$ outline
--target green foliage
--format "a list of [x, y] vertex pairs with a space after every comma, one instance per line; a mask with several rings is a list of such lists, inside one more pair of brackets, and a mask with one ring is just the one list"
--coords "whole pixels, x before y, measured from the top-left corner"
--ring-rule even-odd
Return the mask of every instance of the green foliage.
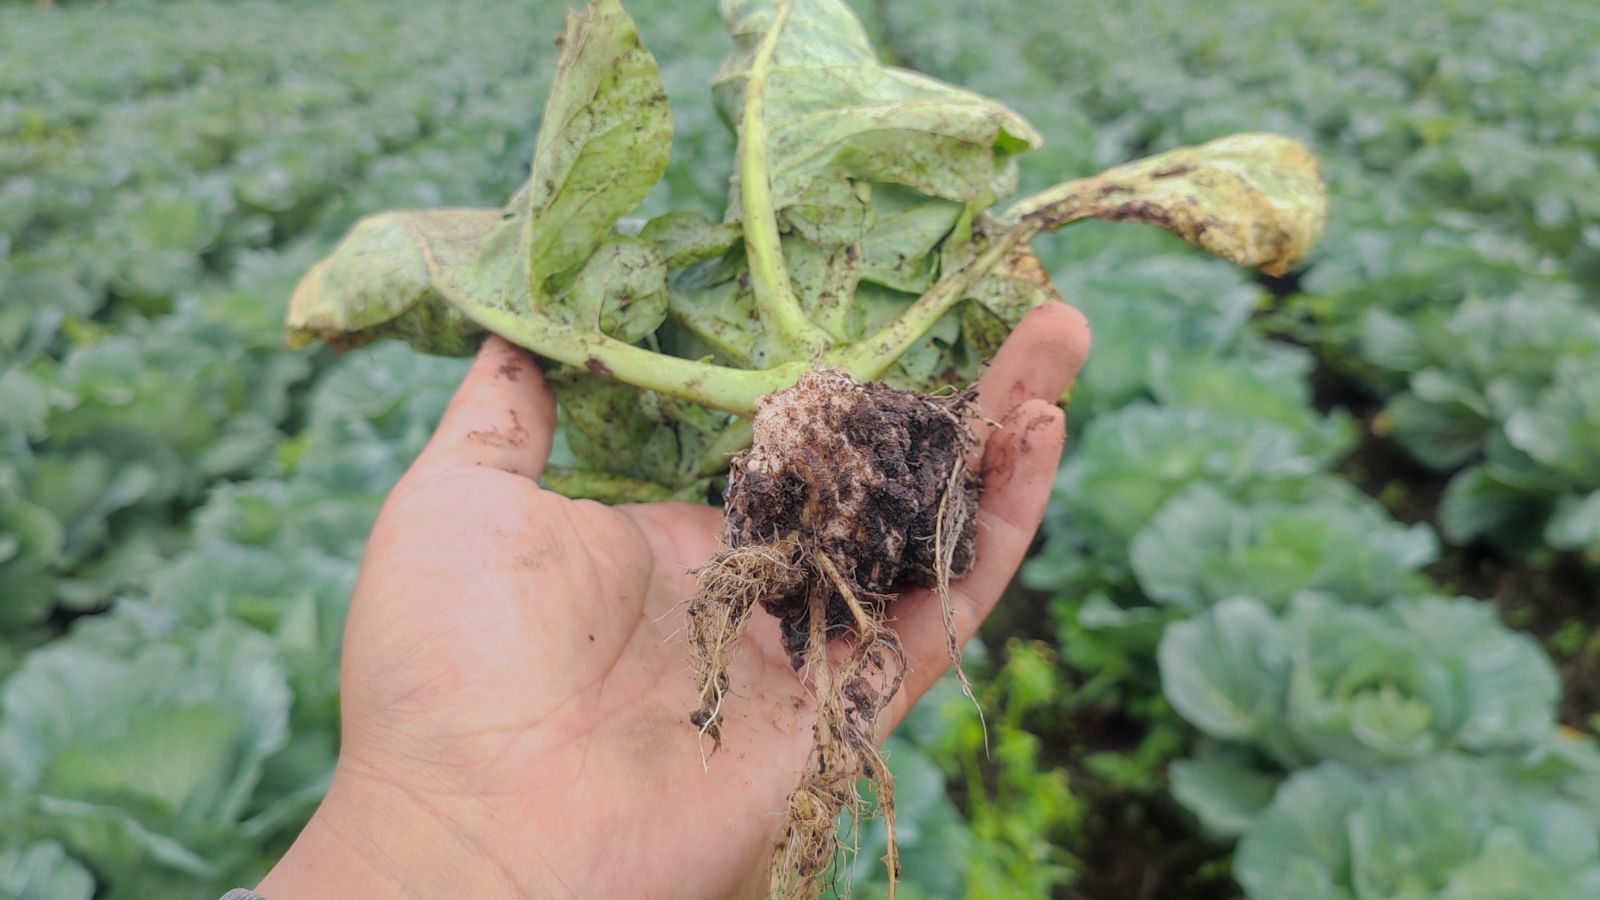
[[[1053, 652], [1046, 645], [1011, 640], [1002, 657], [976, 701], [963, 694], [953, 676], [941, 680], [884, 749], [896, 780], [897, 829], [905, 878], [897, 889], [915, 897], [977, 897], [1048, 896], [1052, 889], [1071, 882], [1076, 862], [1069, 850], [1069, 838], [1080, 826], [1084, 809], [1069, 787], [1067, 773], [1051, 760], [1034, 728], [1063, 702], [1063, 688]], [[881, 823], [873, 823], [860, 843], [851, 871], [854, 890], [873, 897], [885, 888], [879, 862], [884, 850]], [[944, 792], [944, 780], [951, 776], [964, 787], [965, 809], [957, 811]], [[984, 665], [984, 653], [968, 653], [968, 664]]]
[[[1450, 482], [1435, 520], [1442, 538], [1544, 557], [1555, 547], [1600, 561], [1600, 498], [1594, 438], [1600, 271], [1596, 23], [1582, 0], [1437, 4], [1161, 3], [855, 3], [887, 60], [1001, 99], [1046, 140], [1017, 167], [1014, 191], [1033, 195], [1065, 177], [1241, 130], [1290, 133], [1318, 152], [1333, 193], [1330, 225], [1308, 265], [1266, 285], [1160, 231], [1087, 223], [1033, 242], [1063, 293], [1091, 317], [1097, 346], [1074, 396], [1069, 460], [1026, 579], [1050, 618], [1017, 626], [1055, 640], [1054, 656], [1022, 643], [1018, 666], [972, 664], [991, 730], [985, 755], [972, 706], [947, 682], [891, 741], [906, 880], [900, 896], [956, 897], [1003, 879], [998, 896], [1040, 895], [1068, 873], [1089, 896], [1134, 896], [1144, 885], [1096, 881], [1107, 858], [1167, 876], [1165, 858], [1136, 856], [1142, 829], [1176, 797], [1214, 838], [1246, 835], [1233, 868], [1252, 897], [1577, 897], [1600, 893], [1580, 811], [1600, 808], [1593, 754], [1550, 734], [1551, 680], [1530, 646], [1463, 601], [1422, 600], [1435, 545], [1426, 527], [1396, 523], [1332, 472], [1359, 432], [1329, 401], [1382, 404], [1377, 430]], [[0, 541], [0, 698], [84, 690], [53, 717], [0, 710], [0, 732], [28, 749], [0, 751], [0, 895], [45, 898], [202, 896], [251, 882], [305, 819], [338, 748], [333, 677], [344, 599], [377, 505], [428, 435], [463, 366], [379, 345], [340, 359], [281, 350], [281, 313], [298, 277], [359, 217], [386, 209], [496, 206], [529, 177], [538, 107], [555, 66], [560, 3], [174, 1], [0, 8]], [[556, 278], [561, 306], [621, 340], [674, 331], [673, 353], [749, 367], [758, 353], [752, 293], [741, 286], [742, 209], [726, 177], [737, 163], [722, 111], [702, 100], [725, 47], [714, 5], [631, 0], [672, 105], [671, 163], [604, 253], [644, 263]], [[938, 251], [963, 224], [964, 204], [877, 182], [863, 201], [813, 179], [780, 215], [782, 255], [798, 286], [837, 269], [826, 242], [864, 228], [855, 316], [817, 316], [826, 294], [797, 289], [801, 308], [840, 341], [876, 332], [962, 258]], [[998, 289], [935, 324], [885, 376], [912, 384], [939, 371], [1007, 294]], [[1167, 695], [1157, 657], [1165, 633], [1231, 640], [1220, 622], [1261, 637], [1232, 658], [1191, 660], [1195, 681]], [[572, 470], [613, 411], [600, 403], [586, 421], [568, 414], [555, 463]], [[882, 837], [867, 832], [852, 866], [857, 896], [875, 896]], [[658, 445], [666, 479], [707, 447], [682, 426]], [[702, 305], [668, 302], [662, 327], [652, 263], [640, 240]], [[1187, 700], [1207, 684], [1234, 710], [1189, 725]], [[233, 644], [260, 679], [248, 689], [207, 651]], [[1579, 665], [1564, 721], [1594, 729]], [[661, 413], [628, 392], [628, 426], [653, 433]], [[626, 298], [649, 313], [632, 329], [613, 313]], [[1556, 643], [1581, 648], [1593, 627], [1578, 621]], [[1009, 190], [1011, 146], [989, 170]], [[1171, 850], [1198, 844], [1183, 830], [1161, 833]], [[738, 82], [725, 83], [723, 108], [740, 112]], [[781, 108], [768, 129], [794, 137]], [[779, 78], [767, 100], [793, 105]]]
[[1331, 595], [1301, 594], [1281, 620], [1254, 598], [1233, 597], [1197, 618], [1170, 626], [1163, 636], [1159, 656], [1165, 692], [1178, 712], [1212, 738], [1251, 746], [1289, 769], [1327, 758], [1359, 769], [1372, 769], [1454, 748], [1483, 752], [1516, 751], [1543, 741], [1553, 728], [1558, 686], [1555, 672], [1536, 642], [1499, 624], [1490, 609], [1470, 599], [1427, 598], [1398, 600], [1376, 610], [1344, 604]]
[[1198, 483], [1164, 505], [1136, 536], [1129, 550], [1131, 566], [1145, 595], [1156, 601], [1202, 610], [1232, 596], [1251, 596], [1279, 610], [1299, 591], [1324, 591], [1351, 603], [1380, 603], [1422, 585], [1416, 571], [1437, 557], [1437, 541], [1427, 525], [1403, 526], [1391, 520], [1377, 504], [1355, 500], [1320, 499], [1302, 503], [1275, 501], [1242, 504], [1233, 502], [1208, 483]]
[[1600, 892], [1600, 821], [1580, 797], [1493, 760], [1443, 756], [1366, 778], [1335, 763], [1325, 763], [1291, 777], [1240, 843], [1237, 876], [1252, 896], [1361, 900], [1398, 897], [1495, 898], [1584, 897]]
[[305, 813], [318, 796], [320, 783], [251, 816], [251, 799], [267, 759], [287, 745], [290, 694], [268, 640], [235, 622], [220, 622], [205, 630], [177, 630], [137, 605], [128, 605], [35, 653], [7, 681], [0, 699], [5, 719], [0, 733], [7, 785], [17, 796], [18, 817], [40, 836], [57, 840], [108, 880], [115, 896], [138, 896], [158, 884], [208, 886], [248, 865], [253, 841], [279, 817]]
[[[943, 710], [962, 724], [945, 728], [942, 749], [960, 761], [965, 784], [970, 828], [984, 850], [967, 869], [966, 897], [1046, 896], [1056, 887], [1070, 882], [1074, 861], [1065, 839], [1080, 824], [1082, 804], [1071, 792], [1066, 772], [1045, 760], [1045, 747], [1028, 725], [1062, 704], [1063, 688], [1052, 651], [1043, 644], [1014, 641], [1006, 645], [1003, 663], [977, 701], [988, 717], [979, 717], [971, 699], [958, 695], [947, 698]], [[993, 774], [984, 774], [986, 754]]]
[[24, 900], [88, 900], [93, 896], [94, 882], [89, 872], [80, 864], [67, 855], [59, 844], [47, 841], [24, 846], [16, 846], [0, 849], [0, 886], [8, 896]]

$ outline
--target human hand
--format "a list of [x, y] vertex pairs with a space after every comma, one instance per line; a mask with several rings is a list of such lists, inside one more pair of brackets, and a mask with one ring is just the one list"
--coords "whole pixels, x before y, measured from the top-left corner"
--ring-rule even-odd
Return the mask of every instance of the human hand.
[[[343, 743], [329, 795], [298, 840], [258, 889], [271, 900], [329, 897], [760, 897], [766, 892], [768, 863], [786, 803], [811, 745], [812, 701], [780, 643], [776, 621], [759, 612], [729, 673], [736, 689], [724, 711], [723, 747], [707, 766], [689, 713], [698, 705], [682, 633], [684, 602], [694, 593], [691, 572], [716, 550], [722, 518], [715, 508], [681, 502], [609, 507], [562, 497], [538, 487], [555, 426], [555, 404], [530, 356], [497, 338], [487, 341], [428, 446], [391, 494], [374, 528], [351, 604], [341, 665]], [[978, 423], [984, 481], [975, 567], [950, 589], [961, 642], [975, 633], [1019, 565], [1041, 518], [1064, 441], [1063, 415], [1054, 404], [1085, 360], [1090, 336], [1082, 315], [1060, 303], [1029, 312], [980, 381], [979, 412], [1000, 426]], [[882, 715], [883, 738], [950, 665], [938, 598], [919, 589], [902, 595], [889, 609], [910, 667], [902, 689]]]

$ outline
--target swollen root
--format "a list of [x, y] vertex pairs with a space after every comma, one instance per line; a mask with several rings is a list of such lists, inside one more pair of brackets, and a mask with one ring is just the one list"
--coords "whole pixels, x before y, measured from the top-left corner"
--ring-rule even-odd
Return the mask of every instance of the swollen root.
[[[809, 680], [817, 707], [811, 751], [789, 802], [773, 859], [771, 891], [778, 898], [814, 898], [832, 883], [839, 813], [859, 824], [863, 806], [856, 787], [863, 778], [872, 782], [887, 827], [890, 894], [900, 871], [894, 832], [892, 778], [876, 748], [879, 717], [901, 688], [906, 663], [897, 635], [888, 625], [889, 605], [898, 590], [910, 586], [935, 588], [940, 598], [953, 656], [957, 647], [949, 601], [949, 582], [969, 570], [974, 553], [979, 484], [965, 462], [974, 440], [965, 424], [971, 393], [936, 398], [855, 382], [839, 371], [808, 372], [793, 388], [761, 399], [754, 418], [752, 447], [731, 461], [722, 551], [697, 573], [697, 593], [690, 605], [688, 627], [700, 704], [690, 720], [719, 747], [730, 657], [757, 603], [779, 620], [784, 651]], [[828, 653], [837, 640], [844, 653]]]

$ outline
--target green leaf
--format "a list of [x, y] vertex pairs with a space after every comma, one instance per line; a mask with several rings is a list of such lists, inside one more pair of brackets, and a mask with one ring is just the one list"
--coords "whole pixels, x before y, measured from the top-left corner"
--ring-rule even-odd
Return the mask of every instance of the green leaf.
[[1198, 618], [1172, 624], [1163, 636], [1158, 651], [1162, 688], [1174, 708], [1186, 719], [1213, 737], [1244, 742], [1263, 737], [1271, 724], [1277, 720], [1282, 700], [1286, 646], [1281, 627], [1261, 603], [1249, 598], [1233, 598], [1220, 603]]
[[0, 747], [5, 750], [0, 762], [29, 801], [40, 831], [61, 841], [76, 855], [115, 880], [149, 870], [153, 864], [195, 877], [214, 877], [239, 862], [248, 845], [237, 831], [267, 758], [286, 744], [290, 694], [267, 638], [233, 622], [220, 622], [202, 631], [173, 631], [173, 623], [146, 607], [126, 603], [29, 656], [0, 693]]
[[1207, 832], [1218, 837], [1231, 838], [1241, 835], [1272, 799], [1280, 780], [1253, 767], [1239, 755], [1212, 748], [1198, 757], [1174, 761], [1169, 767], [1172, 795], [1186, 808], [1197, 817]]
[[1391, 436], [1415, 458], [1434, 470], [1447, 471], [1460, 467], [1480, 452], [1491, 423], [1469, 394], [1463, 399], [1451, 398], [1425, 399], [1412, 391], [1393, 397], [1374, 422], [1374, 430], [1381, 436]]
[[94, 893], [94, 881], [88, 870], [65, 852], [58, 843], [42, 842], [26, 846], [15, 846], [0, 851], [0, 893], [16, 900], [90, 900]]
[[608, 238], [588, 259], [567, 294], [545, 309], [565, 319], [575, 330], [599, 332], [626, 343], [635, 343], [654, 333], [666, 318], [668, 305], [667, 268], [652, 244], [644, 239], [619, 235]]
[[1022, 200], [1008, 210], [1007, 216], [1049, 230], [1088, 218], [1155, 224], [1222, 258], [1279, 276], [1307, 253], [1321, 235], [1327, 215], [1327, 194], [1314, 157], [1300, 143], [1275, 134], [1239, 134], [1194, 147], [1176, 149], [1063, 184]]
[[1286, 608], [1292, 596], [1306, 590], [1327, 591], [1350, 603], [1381, 604], [1424, 583], [1416, 571], [1438, 557], [1438, 540], [1425, 524], [1405, 526], [1395, 522], [1377, 505], [1355, 497], [1325, 502], [1288, 503], [1280, 502], [1236, 503], [1208, 484], [1196, 484], [1169, 502], [1134, 538], [1129, 557], [1142, 589], [1154, 600], [1202, 609], [1230, 596], [1248, 595], [1278, 610]]
[[1431, 648], [1451, 670], [1466, 698], [1464, 714], [1455, 728], [1454, 739], [1458, 745], [1475, 751], [1524, 750], [1555, 726], [1555, 708], [1562, 689], [1554, 667], [1534, 636], [1510, 630], [1500, 622], [1492, 605], [1468, 598], [1427, 597], [1395, 603], [1392, 614], [1426, 647]]
[[1232, 496], [1297, 496], [1322, 466], [1291, 433], [1275, 425], [1208, 413], [1136, 403], [1096, 419], [1080, 438], [1078, 451], [1064, 466], [1056, 483], [1062, 511], [1119, 553], [1166, 502], [1194, 482], [1209, 481]]
[[1292, 776], [1241, 840], [1234, 871], [1252, 898], [1419, 898], [1458, 900], [1592, 896], [1600, 884], [1600, 835], [1593, 811], [1564, 796], [1558, 781], [1524, 772], [1502, 759], [1479, 759], [1443, 754], [1390, 770], [1368, 782], [1331, 763]]
[[1381, 612], [1341, 605], [1329, 596], [1305, 595], [1296, 598], [1288, 625], [1293, 644], [1293, 662], [1286, 715], [1293, 737], [1316, 758], [1333, 759], [1362, 769], [1419, 757], [1442, 746], [1463, 717], [1466, 698], [1457, 690], [1450, 671], [1429, 655], [1412, 636], [1394, 627]]
[[718, 258], [735, 246], [741, 238], [742, 230], [737, 222], [713, 223], [701, 213], [690, 211], [672, 211], [653, 218], [644, 225], [638, 236], [654, 244], [667, 269], [678, 270], [695, 263]]
[[1540, 395], [1532, 406], [1515, 411], [1505, 424], [1505, 433], [1511, 444], [1570, 481], [1574, 487], [1587, 488], [1600, 484], [1600, 398], [1600, 354], [1590, 357], [1565, 357], [1556, 364], [1554, 383]]
[[1569, 550], [1588, 551], [1592, 554], [1600, 553], [1600, 490], [1585, 496], [1569, 496], [1561, 499], [1546, 531], [1546, 538], [1552, 545]]
[[55, 602], [56, 581], [55, 570], [65, 537], [61, 524], [46, 509], [14, 496], [0, 485], [0, 584], [4, 585], [4, 599], [0, 603], [0, 634], [5, 634], [34, 624], [47, 615]]
[[919, 294], [932, 287], [939, 265], [936, 248], [955, 226], [963, 208], [958, 202], [933, 200], [908, 189], [885, 185], [873, 188], [872, 197], [872, 224], [862, 243], [861, 278], [898, 291]]
[[1364, 795], [1364, 782], [1353, 773], [1336, 764], [1328, 763], [1296, 773], [1280, 788], [1267, 810], [1257, 817], [1239, 844], [1235, 859], [1235, 876], [1254, 900], [1289, 898], [1300, 900], [1356, 900], [1348, 875], [1351, 855], [1346, 819]]
[[1492, 608], [1471, 599], [1422, 598], [1401, 600], [1379, 610], [1345, 606], [1328, 597], [1305, 595], [1297, 597], [1286, 625], [1294, 650], [1286, 717], [1292, 738], [1308, 753], [1368, 771], [1454, 747], [1483, 752], [1528, 750], [1553, 727], [1559, 681], [1539, 645], [1529, 637], [1509, 631], [1495, 618]]
[[1483, 877], [1482, 861], [1487, 853], [1516, 872], [1514, 896], [1584, 896], [1589, 892], [1580, 885], [1593, 885], [1595, 867], [1600, 864], [1600, 844], [1592, 815], [1534, 785], [1513, 783], [1493, 763], [1446, 756], [1394, 772], [1372, 787], [1349, 817], [1353, 884], [1359, 897], [1434, 896], [1471, 897], [1469, 877]]
[[1504, 483], [1496, 478], [1490, 466], [1478, 465], [1464, 470], [1451, 479], [1440, 501], [1438, 518], [1441, 530], [1450, 541], [1461, 545], [1487, 538], [1496, 541], [1527, 541], [1530, 531], [1536, 529], [1547, 513], [1547, 507], [1540, 496]]
[[610, 232], [619, 218], [637, 206], [664, 173], [671, 144], [672, 120], [655, 59], [642, 44], [633, 21], [616, 0], [592, 0], [582, 12], [570, 14], [560, 41], [561, 55], [544, 112], [528, 184], [513, 202], [512, 211], [524, 219], [528, 283], [535, 298], [545, 296], [551, 278], [583, 264]]

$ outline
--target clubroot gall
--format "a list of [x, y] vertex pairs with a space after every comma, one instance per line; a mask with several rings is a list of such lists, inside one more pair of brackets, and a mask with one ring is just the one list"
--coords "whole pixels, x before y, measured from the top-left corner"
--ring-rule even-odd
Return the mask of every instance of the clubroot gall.
[[[966, 462], [975, 440], [966, 422], [972, 392], [936, 398], [874, 384], [862, 385], [836, 369], [804, 373], [793, 387], [757, 400], [751, 447], [734, 457], [729, 472], [722, 551], [696, 573], [697, 591], [688, 610], [688, 632], [701, 704], [690, 718], [714, 743], [719, 743], [731, 655], [757, 603], [777, 619], [794, 668], [809, 673], [818, 711], [810, 756], [788, 804], [772, 871], [774, 896], [813, 896], [830, 870], [836, 851], [836, 821], [842, 810], [859, 819], [858, 780], [872, 780], [889, 833], [891, 883], [896, 872], [892, 777], [876, 749], [878, 716], [900, 687], [906, 663], [895, 632], [887, 626], [888, 606], [899, 586], [938, 587], [954, 655], [955, 639], [948, 598], [949, 581], [968, 570], [974, 558], [979, 481]], [[834, 638], [845, 638], [849, 651], [836, 663], [828, 652]]]
[[568, 19], [528, 178], [503, 208], [383, 212], [359, 221], [335, 250], [308, 272], [290, 300], [289, 339], [348, 347], [391, 336], [429, 353], [466, 354], [490, 331], [541, 356], [559, 404], [562, 445], [543, 482], [560, 493], [615, 502], [707, 497], [722, 485], [727, 509], [724, 551], [701, 569], [690, 625], [702, 702], [692, 720], [715, 748], [731, 690], [723, 670], [757, 604], [778, 618], [819, 699], [816, 739], [773, 870], [779, 895], [803, 896], [825, 885], [834, 810], [854, 810], [857, 778], [878, 781], [883, 809], [893, 809], [887, 773], [874, 748], [874, 724], [904, 671], [893, 633], [884, 629], [886, 599], [904, 585], [944, 587], [971, 564], [974, 488], [964, 390], [1027, 311], [1059, 298], [1028, 244], [1035, 235], [1088, 219], [1153, 223], [1218, 256], [1279, 275], [1308, 251], [1322, 229], [1327, 199], [1313, 157], [1293, 139], [1251, 133], [1172, 150], [1048, 188], [1001, 207], [1018, 185], [1018, 157], [1043, 139], [1005, 105], [879, 61], [861, 25], [841, 0], [721, 0], [733, 49], [711, 84], [716, 106], [737, 137], [736, 167], [720, 217], [688, 209], [627, 221], [667, 168], [672, 120], [656, 63], [617, 0], [594, 0]]

